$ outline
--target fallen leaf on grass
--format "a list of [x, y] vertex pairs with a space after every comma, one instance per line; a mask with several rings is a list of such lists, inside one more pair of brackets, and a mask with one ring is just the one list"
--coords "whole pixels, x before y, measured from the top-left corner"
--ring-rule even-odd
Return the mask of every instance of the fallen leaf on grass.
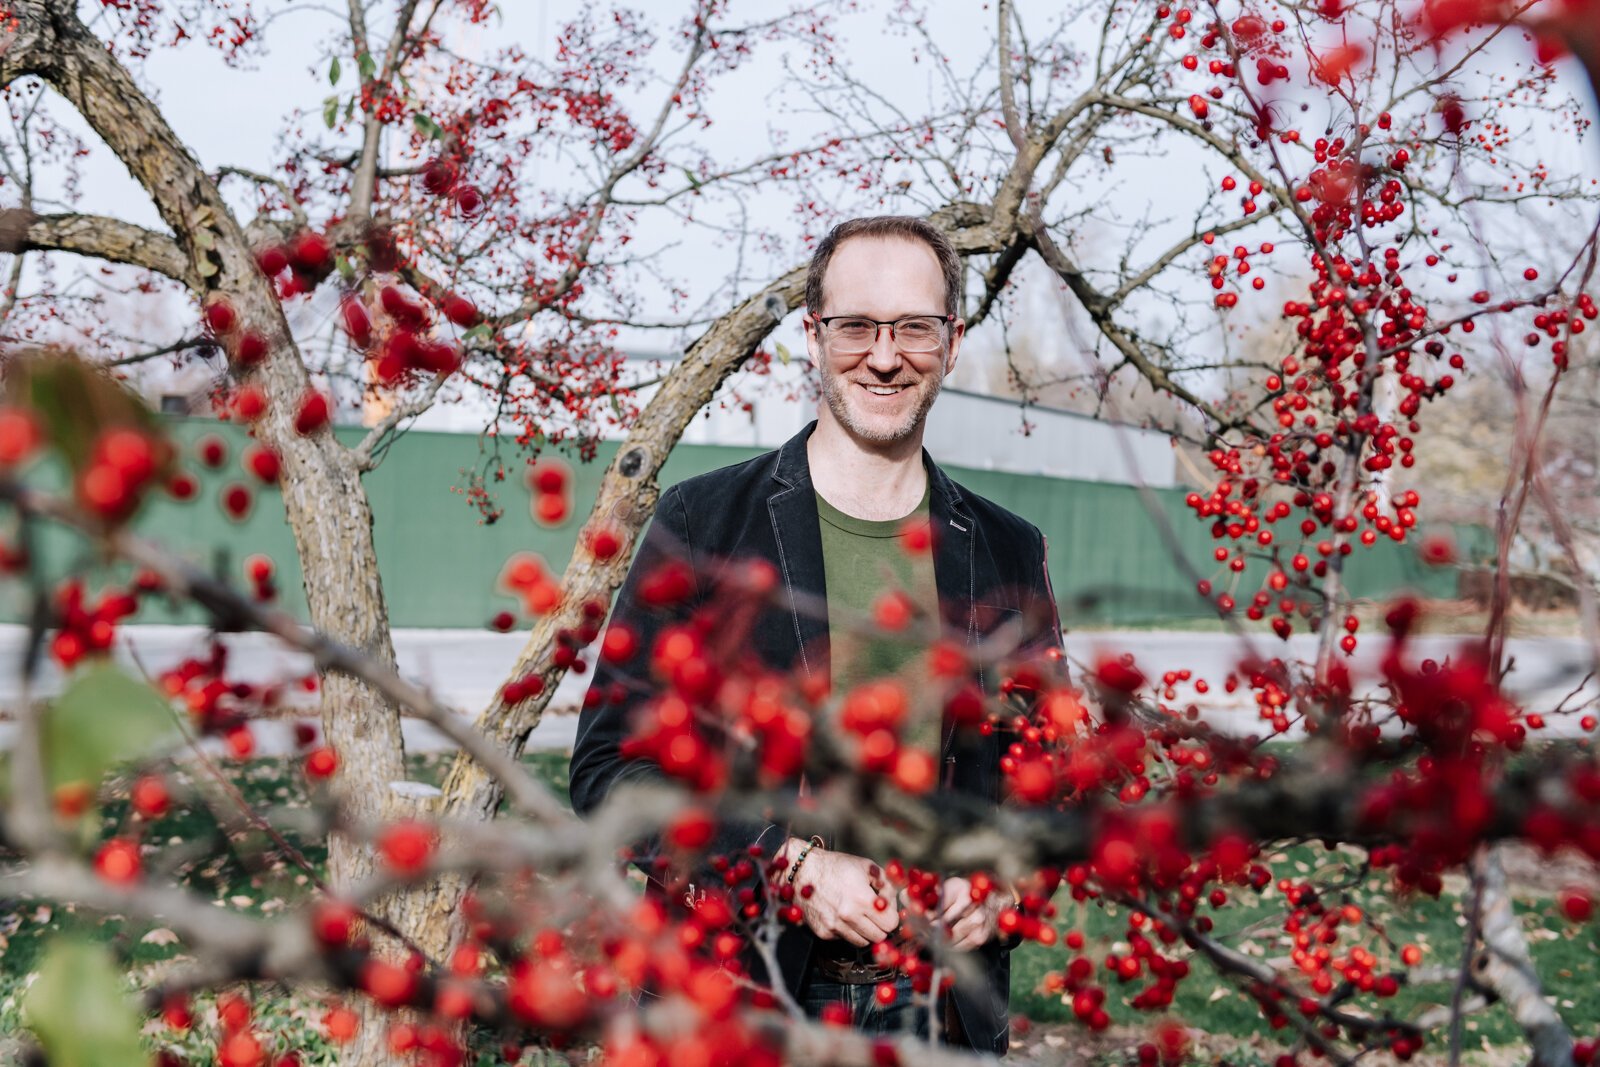
[[142, 943], [164, 946], [177, 943], [180, 937], [168, 928], [154, 928], [141, 938]]

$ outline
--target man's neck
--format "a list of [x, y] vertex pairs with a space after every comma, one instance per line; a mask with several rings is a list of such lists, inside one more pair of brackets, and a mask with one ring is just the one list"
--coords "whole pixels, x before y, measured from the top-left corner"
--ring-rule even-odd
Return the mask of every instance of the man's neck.
[[916, 509], [927, 487], [927, 474], [922, 462], [922, 426], [904, 440], [888, 445], [858, 441], [824, 411], [806, 445], [812, 482], [817, 492], [829, 503], [852, 517], [870, 520], [901, 519]]

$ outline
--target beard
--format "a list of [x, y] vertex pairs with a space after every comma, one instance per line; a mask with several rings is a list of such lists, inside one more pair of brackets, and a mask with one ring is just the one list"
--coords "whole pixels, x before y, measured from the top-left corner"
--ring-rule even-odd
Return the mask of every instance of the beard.
[[942, 388], [944, 356], [941, 352], [940, 371], [926, 375], [914, 382], [874, 383], [879, 384], [902, 384], [915, 393], [911, 406], [898, 420], [890, 421], [881, 416], [858, 410], [852, 403], [852, 394], [856, 385], [841, 374], [825, 370], [821, 373], [822, 393], [835, 420], [858, 439], [876, 444], [893, 444], [906, 440], [920, 428]]

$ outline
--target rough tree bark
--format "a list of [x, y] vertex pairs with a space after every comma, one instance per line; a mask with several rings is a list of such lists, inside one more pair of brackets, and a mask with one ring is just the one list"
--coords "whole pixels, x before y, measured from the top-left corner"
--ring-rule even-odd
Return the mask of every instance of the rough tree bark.
[[[270, 283], [257, 268], [244, 232], [211, 180], [132, 77], [78, 17], [70, 0], [19, 0], [8, 5], [15, 20], [8, 40], [0, 42], [0, 84], [30, 75], [40, 77], [71, 104], [119, 158], [151, 198], [171, 234], [157, 234], [108, 219], [41, 216], [26, 230], [26, 245], [87, 254], [155, 269], [187, 287], [200, 302], [226, 296], [240, 316], [241, 329], [253, 329], [269, 340], [270, 356], [251, 373], [273, 401], [254, 434], [282, 458], [281, 495], [301, 560], [312, 625], [391, 665], [394, 658], [373, 542], [371, 513], [357, 473], [346, 452], [326, 430], [307, 437], [294, 433], [295, 402], [309, 386], [306, 369]], [[323, 722], [329, 743], [346, 755], [336, 787], [343, 801], [361, 818], [382, 818], [388, 809], [389, 783], [404, 777], [398, 712], [356, 679], [330, 673], [323, 681]], [[371, 867], [365, 851], [341, 836], [330, 842], [330, 874], [336, 885], [348, 884]]]

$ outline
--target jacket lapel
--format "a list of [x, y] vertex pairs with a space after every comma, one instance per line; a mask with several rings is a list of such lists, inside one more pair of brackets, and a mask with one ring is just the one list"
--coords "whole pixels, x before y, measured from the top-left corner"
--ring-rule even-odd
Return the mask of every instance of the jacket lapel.
[[931, 481], [930, 510], [936, 582], [943, 621], [950, 630], [964, 635], [963, 644], [970, 645], [976, 642], [974, 552], [974, 521], [967, 512], [958, 488], [924, 451], [924, 460]]
[[808, 679], [828, 680], [829, 646], [825, 575], [819, 522], [805, 445], [815, 423], [811, 424], [780, 448], [772, 473], [773, 489], [767, 500], [779, 569], [784, 584], [799, 654], [798, 659]]

